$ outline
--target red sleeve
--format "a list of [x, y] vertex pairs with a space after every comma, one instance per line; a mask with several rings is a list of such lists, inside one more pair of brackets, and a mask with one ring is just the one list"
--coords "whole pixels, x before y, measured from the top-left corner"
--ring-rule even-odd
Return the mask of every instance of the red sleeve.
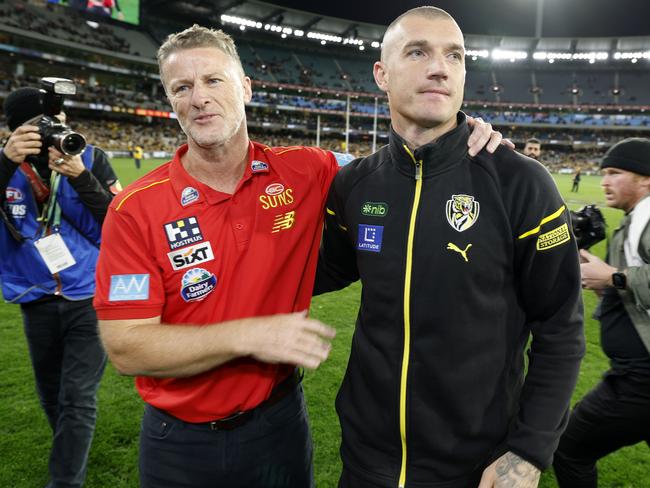
[[161, 315], [165, 297], [161, 271], [153, 255], [153, 247], [147, 233], [146, 218], [137, 219], [124, 210], [116, 211], [113, 205], [109, 208], [102, 231], [102, 243], [96, 271], [96, 294], [93, 301], [99, 320], [119, 320], [157, 317]]

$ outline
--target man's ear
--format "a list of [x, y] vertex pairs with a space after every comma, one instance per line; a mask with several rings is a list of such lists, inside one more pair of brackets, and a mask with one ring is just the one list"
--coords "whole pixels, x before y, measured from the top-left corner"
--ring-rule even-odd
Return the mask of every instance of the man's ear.
[[373, 73], [375, 81], [380, 90], [384, 92], [388, 92], [388, 74], [382, 61], [376, 61], [373, 66]]

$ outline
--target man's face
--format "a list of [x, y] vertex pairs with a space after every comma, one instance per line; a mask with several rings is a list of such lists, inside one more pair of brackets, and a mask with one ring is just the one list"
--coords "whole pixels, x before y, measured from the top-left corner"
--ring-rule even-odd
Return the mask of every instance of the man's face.
[[375, 63], [374, 72], [377, 85], [388, 94], [392, 123], [404, 127], [432, 128], [454, 121], [462, 103], [464, 92], [465, 72], [463, 35], [455, 22], [446, 18], [431, 19], [414, 15], [405, 17], [387, 35], [384, 44], [382, 61]]
[[534, 159], [538, 159], [540, 157], [541, 153], [541, 144], [537, 143], [527, 142], [524, 147], [523, 154]]
[[639, 175], [635, 173], [621, 169], [608, 167], [602, 170], [602, 178], [601, 185], [605, 194], [606, 204], [610, 207], [624, 210], [626, 212], [632, 210], [636, 205], [648, 192], [650, 188], [650, 177]]
[[219, 49], [211, 47], [202, 47], [178, 51], [170, 55], [161, 66], [161, 75], [167, 95], [182, 129], [187, 136], [189, 142], [205, 148], [222, 145], [228, 141], [237, 133], [245, 119], [245, 103], [251, 100], [251, 86], [249, 77], [245, 77], [234, 60]]

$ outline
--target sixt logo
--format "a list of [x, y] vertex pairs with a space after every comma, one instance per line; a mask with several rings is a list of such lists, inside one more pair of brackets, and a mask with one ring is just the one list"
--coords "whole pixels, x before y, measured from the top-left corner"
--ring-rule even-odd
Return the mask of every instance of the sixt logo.
[[285, 189], [284, 185], [280, 183], [272, 183], [266, 187], [265, 191], [266, 195], [260, 195], [259, 200], [262, 204], [263, 209], [275, 208], [284, 206], [294, 202], [293, 190], [289, 188]]
[[24, 196], [20, 189], [13, 187], [7, 187], [6, 190], [6, 200], [8, 204], [17, 203], [21, 202], [23, 200]]
[[211, 247], [210, 242], [205, 242], [175, 251], [170, 252], [167, 254], [172, 266], [173, 270], [180, 270], [195, 265], [213, 260], [214, 256]]

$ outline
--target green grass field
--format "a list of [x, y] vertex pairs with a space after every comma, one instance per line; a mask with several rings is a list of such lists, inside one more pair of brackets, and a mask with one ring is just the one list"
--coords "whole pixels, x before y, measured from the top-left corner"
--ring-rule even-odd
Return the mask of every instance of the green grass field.
[[[0, 487], [25, 488], [43, 487], [48, 480], [47, 465], [50, 431], [37, 400], [18, 306], [0, 304], [0, 451]], [[312, 315], [336, 328], [337, 334], [331, 356], [317, 371], [307, 373], [304, 381], [315, 443], [315, 467], [317, 487], [335, 487], [340, 469], [338, 450], [340, 431], [334, 408], [334, 398], [346, 366], [361, 286], [355, 285], [345, 290], [313, 299]], [[130, 378], [118, 376], [109, 364], [103, 379], [99, 394], [99, 413], [95, 439], [91, 453], [86, 487], [137, 487], [137, 451], [139, 424], [143, 407]], [[645, 443], [623, 449], [599, 463], [601, 488], [650, 488], [650, 451]], [[592, 292], [585, 292], [587, 350], [574, 400], [578, 399], [597, 383], [608, 365], [600, 347], [598, 325], [591, 317], [596, 301]], [[570, 176], [560, 176], [556, 181], [572, 209], [594, 201], [604, 207], [598, 177], [583, 177], [579, 194], [570, 193]], [[139, 176], [131, 159], [115, 159], [113, 164], [124, 186]], [[603, 209], [611, 231], [618, 223], [620, 212]], [[556, 487], [552, 472], [545, 472], [539, 486], [546, 488]], [[146, 160], [141, 175], [160, 162]], [[605, 247], [601, 243], [594, 251], [602, 256]]]

